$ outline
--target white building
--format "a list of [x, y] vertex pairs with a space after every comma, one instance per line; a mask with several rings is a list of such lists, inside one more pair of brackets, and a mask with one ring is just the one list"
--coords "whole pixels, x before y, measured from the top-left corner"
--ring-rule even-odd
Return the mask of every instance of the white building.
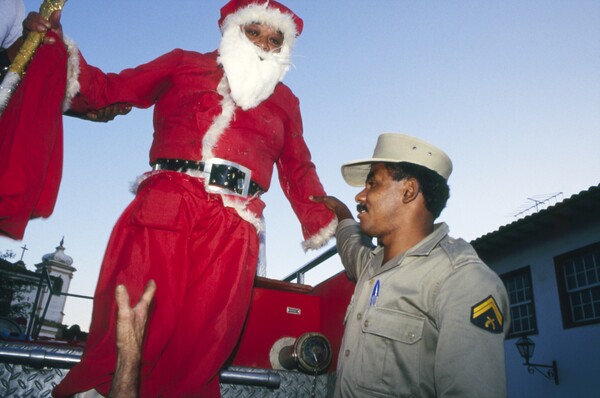
[[[600, 348], [600, 255], [600, 185], [592, 187], [557, 204], [502, 227], [471, 242], [483, 260], [502, 277], [510, 296], [512, 325], [510, 334], [506, 341], [506, 360], [509, 394], [510, 398], [531, 397], [579, 397], [598, 396], [600, 389]], [[537, 344], [530, 363], [548, 365], [557, 362], [558, 376], [558, 386], [553, 378], [547, 379], [532, 367], [533, 374], [529, 373], [515, 345], [521, 336], [527, 336]], [[544, 375], [549, 368], [538, 368]]]
[[[62, 294], [68, 293], [73, 274], [76, 270], [72, 265], [74, 260], [64, 253], [64, 240], [61, 240], [60, 245], [56, 248], [55, 252], [44, 255], [41, 263], [35, 265], [36, 271], [27, 270], [24, 263], [20, 261], [13, 263], [2, 259], [0, 263], [0, 277], [8, 287], [2, 291], [0, 299], [0, 316], [10, 317], [10, 307], [15, 304], [26, 302], [29, 306], [26, 316], [22, 315], [26, 320], [19, 322], [24, 332], [28, 331], [32, 334], [36, 334], [37, 325], [31, 324], [31, 309], [35, 306], [35, 318], [44, 318], [39, 331], [39, 337], [55, 338], [60, 326], [63, 321], [66, 296]], [[53, 294], [52, 295], [48, 285], [52, 285]]]
[[[36, 272], [41, 274], [45, 269], [49, 275], [59, 278], [61, 282], [56, 284], [54, 292], [68, 293], [73, 273], [77, 270], [72, 265], [74, 260], [64, 253], [64, 238], [56, 249], [54, 253], [45, 254], [42, 258], [42, 263], [36, 264]], [[39, 334], [40, 337], [48, 337], [55, 338], [58, 331], [58, 326], [62, 324], [64, 316], [64, 309], [67, 296], [54, 294], [50, 297], [51, 293], [46, 285], [42, 290], [36, 313], [39, 317], [43, 316], [45, 311], [44, 321]], [[45, 304], [48, 303], [47, 310]]]

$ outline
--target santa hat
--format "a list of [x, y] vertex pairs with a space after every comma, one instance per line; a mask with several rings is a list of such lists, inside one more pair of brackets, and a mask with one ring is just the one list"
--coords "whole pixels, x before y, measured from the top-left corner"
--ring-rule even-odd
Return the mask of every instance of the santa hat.
[[226, 5], [221, 8], [221, 16], [218, 23], [222, 32], [231, 26], [243, 26], [252, 23], [259, 23], [267, 25], [279, 30], [284, 36], [284, 44], [292, 48], [296, 38], [301, 34], [303, 27], [303, 21], [291, 10], [277, 1], [269, 0], [231, 0]]

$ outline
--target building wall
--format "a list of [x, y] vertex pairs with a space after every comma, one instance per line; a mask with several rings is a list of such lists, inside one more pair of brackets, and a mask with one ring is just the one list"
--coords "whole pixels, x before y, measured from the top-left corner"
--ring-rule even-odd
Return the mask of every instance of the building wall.
[[[45, 318], [46, 320], [62, 324], [64, 315], [64, 309], [66, 300], [66, 296], [62, 295], [52, 295]], [[49, 266], [49, 270], [51, 275], [56, 277], [60, 277], [63, 282], [61, 290], [62, 293], [68, 293], [71, 279], [70, 275], [64, 273], [65, 271], [60, 270], [55, 266]], [[48, 300], [49, 292], [47, 288], [45, 288], [40, 303], [40, 315], [42, 314], [47, 300]], [[45, 337], [55, 337], [54, 335]]]
[[[41, 273], [27, 270], [16, 272], [12, 271], [8, 272], [3, 269], [1, 271], [6, 278], [18, 280], [27, 282], [22, 288], [19, 293], [21, 300], [18, 300], [16, 294], [13, 298], [12, 304], [19, 302], [25, 302], [31, 304], [25, 316], [27, 324], [22, 325], [23, 333], [28, 330], [31, 319], [31, 311], [34, 305], [40, 281]], [[60, 295], [52, 295], [44, 320], [61, 324], [64, 316], [64, 311], [66, 296]], [[52, 277], [59, 277], [63, 280], [62, 287], [62, 292], [67, 294], [72, 276], [69, 270], [63, 270], [55, 266], [50, 268]], [[49, 295], [49, 289], [44, 277], [44, 284], [41, 290], [37, 308], [36, 315], [42, 317]], [[57, 327], [46, 327], [42, 328], [39, 335], [41, 337], [45, 337], [56, 338]], [[34, 329], [30, 332], [35, 333]]]
[[600, 241], [600, 224], [574, 230], [559, 237], [552, 237], [516, 250], [507, 250], [507, 254], [493, 259], [487, 259], [487, 263], [500, 275], [530, 265], [538, 334], [529, 336], [536, 344], [534, 355], [530, 360], [531, 363], [550, 365], [554, 359], [558, 362], [559, 386], [537, 373], [529, 375], [515, 345], [517, 337], [506, 340], [506, 360], [509, 397], [513, 398], [548, 397], [577, 397], [596, 396], [600, 390], [600, 378], [597, 373], [600, 368], [600, 324], [564, 329], [562, 319], [554, 262], [556, 256]]

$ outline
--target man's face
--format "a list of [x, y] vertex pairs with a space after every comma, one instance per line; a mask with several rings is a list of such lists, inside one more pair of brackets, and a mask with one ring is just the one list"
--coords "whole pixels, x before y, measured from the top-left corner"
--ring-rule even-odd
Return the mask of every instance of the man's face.
[[266, 52], [279, 52], [284, 40], [284, 35], [279, 31], [267, 25], [256, 23], [252, 23], [244, 26], [242, 29], [248, 39], [259, 48]]
[[400, 221], [402, 216], [403, 196], [405, 180], [399, 181], [394, 181], [388, 170], [383, 163], [374, 163], [366, 180], [365, 187], [355, 198], [358, 204], [359, 211], [358, 216], [362, 232], [371, 237], [379, 238], [385, 244], [386, 237], [391, 237], [393, 233], [397, 232], [400, 226]]

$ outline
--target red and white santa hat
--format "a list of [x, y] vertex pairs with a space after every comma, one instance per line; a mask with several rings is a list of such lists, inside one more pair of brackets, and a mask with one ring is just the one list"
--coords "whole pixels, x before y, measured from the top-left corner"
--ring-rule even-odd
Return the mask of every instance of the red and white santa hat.
[[301, 34], [303, 27], [303, 21], [291, 10], [279, 2], [272, 0], [231, 0], [226, 5], [221, 8], [221, 16], [218, 23], [222, 33], [230, 26], [243, 26], [252, 23], [259, 23], [268, 25], [282, 32], [284, 36], [284, 44], [292, 48], [296, 38]]

